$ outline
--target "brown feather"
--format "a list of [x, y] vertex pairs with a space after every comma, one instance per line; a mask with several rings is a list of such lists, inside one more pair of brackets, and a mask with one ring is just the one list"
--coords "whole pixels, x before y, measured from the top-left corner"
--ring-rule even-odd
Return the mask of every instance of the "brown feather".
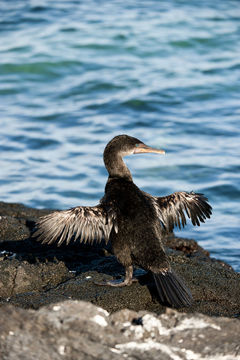
[[155, 197], [161, 212], [161, 220], [168, 231], [172, 231], [176, 224], [179, 228], [186, 226], [186, 217], [184, 211], [191, 220], [193, 224], [200, 226], [200, 222], [204, 222], [205, 219], [210, 217], [211, 213], [211, 206], [207, 203], [208, 199], [199, 193], [189, 192], [191, 193], [183, 192], [177, 192], [168, 196], [162, 197]]
[[116, 214], [114, 209], [105, 210], [102, 204], [98, 205], [93, 207], [77, 207], [63, 211], [57, 211], [45, 216], [41, 217], [36, 224], [37, 228], [33, 236], [38, 238], [43, 243], [51, 244], [56, 242], [59, 247], [64, 241], [68, 245], [71, 240], [87, 243], [87, 241], [92, 244], [95, 241], [100, 242], [104, 238], [107, 244], [111, 230], [114, 224], [115, 232], [117, 229], [117, 225]]

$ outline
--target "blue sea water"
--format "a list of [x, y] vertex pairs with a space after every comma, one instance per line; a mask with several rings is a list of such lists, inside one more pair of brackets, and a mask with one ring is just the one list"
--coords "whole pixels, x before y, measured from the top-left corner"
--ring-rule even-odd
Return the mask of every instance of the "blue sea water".
[[176, 234], [195, 239], [215, 257], [226, 261], [240, 272], [240, 174], [240, 4], [238, 0], [219, 1], [173, 0], [168, 1], [148, 0], [111, 1], [101, 0], [80, 1], [76, 0], [18, 0], [12, 1], [0, 0], [0, 201], [19, 202], [32, 207], [63, 209], [78, 205], [95, 205], [103, 194], [107, 173], [101, 160], [105, 144], [115, 135], [125, 133], [139, 138], [149, 145], [165, 149], [166, 156], [149, 154], [127, 157], [126, 161], [138, 186], [155, 195], [164, 195], [181, 190], [201, 192], [207, 196], [213, 208], [213, 217], [198, 229], [190, 225]]

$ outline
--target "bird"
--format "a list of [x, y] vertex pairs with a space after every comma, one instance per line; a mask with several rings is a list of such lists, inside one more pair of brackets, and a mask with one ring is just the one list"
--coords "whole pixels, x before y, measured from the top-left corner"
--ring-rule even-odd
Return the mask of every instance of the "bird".
[[182, 279], [172, 268], [168, 257], [165, 251], [163, 243], [164, 234], [172, 231], [177, 225], [180, 229], [186, 225], [188, 216], [193, 225], [199, 225], [211, 216], [212, 208], [203, 194], [199, 193], [180, 191], [167, 196], [154, 196], [140, 189], [134, 182], [130, 171], [123, 160], [124, 156], [147, 153], [165, 154], [164, 150], [151, 147], [134, 137], [124, 134], [116, 136], [106, 145], [103, 155], [104, 164], [108, 172], [108, 178], [106, 183], [104, 195], [96, 206], [78, 206], [65, 210], [55, 211], [38, 219], [34, 235], [42, 244], [51, 244], [55, 243], [59, 246], [64, 243], [68, 245], [72, 241], [77, 241], [81, 243], [110, 242], [114, 254], [125, 270], [125, 275], [123, 279], [110, 280], [97, 284], [116, 287], [129, 286], [135, 280], [133, 276], [133, 267], [137, 266], [153, 274], [160, 303], [177, 308], [188, 306], [192, 305], [193, 299], [191, 292]]

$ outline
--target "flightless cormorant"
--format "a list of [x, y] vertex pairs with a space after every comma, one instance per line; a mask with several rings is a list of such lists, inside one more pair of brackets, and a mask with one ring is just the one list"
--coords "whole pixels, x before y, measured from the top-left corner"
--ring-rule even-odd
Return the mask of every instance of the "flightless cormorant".
[[56, 211], [40, 218], [38, 222], [35, 234], [42, 243], [51, 244], [55, 242], [60, 246], [64, 241], [67, 245], [72, 238], [81, 242], [99, 242], [104, 238], [106, 243], [111, 242], [113, 251], [118, 260], [125, 268], [125, 281], [112, 280], [103, 284], [113, 286], [120, 286], [131, 285], [133, 278], [133, 264], [152, 272], [161, 302], [177, 307], [188, 306], [192, 301], [192, 294], [181, 279], [172, 269], [162, 243], [163, 234], [173, 230], [174, 226], [183, 227], [186, 223], [186, 214], [191, 220], [194, 225], [198, 225], [211, 215], [211, 208], [206, 197], [201, 194], [192, 192], [176, 192], [168, 196], [160, 197], [153, 196], [139, 189], [134, 183], [130, 171], [121, 158], [127, 155], [143, 153], [153, 153], [164, 154], [163, 150], [151, 148], [136, 138], [126, 135], [120, 135], [113, 138], [106, 146], [104, 152], [104, 162], [109, 175], [105, 188], [105, 193], [98, 205], [90, 207], [86, 206], [80, 206], [63, 211]]

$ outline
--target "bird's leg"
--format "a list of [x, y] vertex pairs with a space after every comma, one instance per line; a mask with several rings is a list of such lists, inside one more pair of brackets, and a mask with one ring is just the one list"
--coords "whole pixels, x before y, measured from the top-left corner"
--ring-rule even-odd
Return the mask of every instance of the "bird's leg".
[[120, 287], [127, 286], [131, 285], [133, 281], [138, 281], [134, 278], [133, 277], [133, 267], [132, 265], [125, 267], [125, 278], [124, 280], [120, 279], [113, 280], [109, 281], [99, 282], [95, 282], [96, 285], [104, 285], [116, 287]]

